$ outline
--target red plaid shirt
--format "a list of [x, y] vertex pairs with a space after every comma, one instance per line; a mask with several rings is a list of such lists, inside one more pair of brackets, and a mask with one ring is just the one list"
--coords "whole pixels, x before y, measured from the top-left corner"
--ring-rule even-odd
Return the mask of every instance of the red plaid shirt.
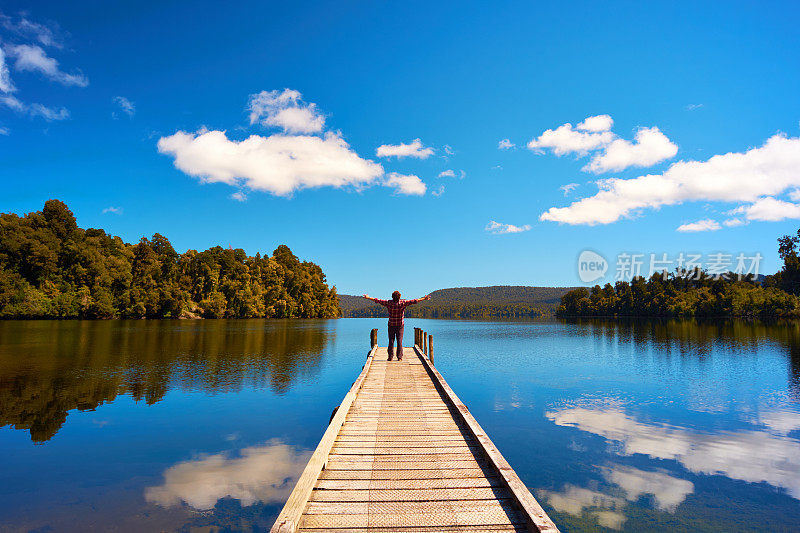
[[400, 326], [404, 325], [404, 311], [406, 307], [418, 303], [421, 299], [400, 300], [396, 302], [393, 300], [385, 300], [375, 299], [376, 302], [384, 306], [388, 309], [389, 315], [388, 326]]

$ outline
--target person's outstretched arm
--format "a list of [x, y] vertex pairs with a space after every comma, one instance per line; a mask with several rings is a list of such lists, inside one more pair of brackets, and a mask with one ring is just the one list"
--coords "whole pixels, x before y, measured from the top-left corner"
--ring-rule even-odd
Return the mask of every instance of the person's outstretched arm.
[[381, 305], [386, 306], [388, 305], [388, 300], [383, 300], [371, 297], [366, 294], [363, 294], [362, 297], [372, 301]]
[[405, 301], [406, 306], [413, 305], [418, 303], [421, 301], [429, 300], [430, 299], [430, 295], [426, 295], [426, 296], [420, 298], [408, 300]]

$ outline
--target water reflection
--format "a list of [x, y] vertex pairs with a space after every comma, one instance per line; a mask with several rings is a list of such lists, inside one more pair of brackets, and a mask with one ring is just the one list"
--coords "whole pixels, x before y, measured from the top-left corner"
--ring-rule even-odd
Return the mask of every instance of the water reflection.
[[70, 409], [92, 410], [124, 393], [150, 404], [160, 401], [169, 389], [198, 390], [210, 393], [237, 391], [247, 388], [269, 387], [278, 394], [286, 392], [296, 380], [318, 374], [325, 348], [333, 342], [334, 332], [322, 322], [308, 321], [299, 326], [288, 321], [222, 321], [209, 320], [184, 322], [166, 321], [0, 322], [0, 426], [11, 425], [17, 429], [28, 430], [33, 441], [39, 443], [51, 439], [64, 424]]
[[600, 469], [604, 480], [614, 486], [607, 493], [567, 484], [562, 491], [540, 491], [540, 495], [557, 511], [580, 517], [585, 513], [596, 520], [600, 525], [614, 529], [620, 529], [627, 519], [623, 511], [628, 502], [634, 502], [643, 496], [652, 496], [656, 508], [662, 511], [673, 513], [689, 494], [694, 493], [694, 484], [687, 480], [681, 479], [660, 471], [644, 471], [633, 467], [621, 465], [609, 465]]
[[579, 325], [570, 334], [591, 338], [611, 350], [623, 344], [635, 344], [639, 351], [661, 357], [672, 353], [703, 359], [716, 348], [738, 351], [742, 353], [753, 353], [765, 345], [778, 346], [788, 357], [788, 384], [796, 399], [800, 399], [800, 321], [782, 321], [771, 323], [759, 321], [729, 320], [712, 320], [704, 321], [688, 320], [628, 319], [621, 318], [617, 320], [591, 319], [570, 319], [567, 323]]
[[685, 427], [641, 421], [625, 412], [623, 407], [608, 404], [600, 406], [571, 406], [546, 412], [546, 417], [557, 425], [573, 427], [598, 435], [617, 445], [614, 452], [622, 457], [641, 453], [652, 458], [676, 461], [689, 471], [700, 474], [720, 474], [730, 478], [754, 483], [763, 482], [786, 490], [793, 498], [800, 499], [800, 441], [784, 435], [787, 429], [796, 429], [800, 423], [800, 414], [788, 411], [766, 414], [762, 420], [776, 423], [765, 430], [720, 431], [713, 434], [701, 432]]
[[282, 503], [287, 499], [310, 457], [312, 451], [300, 451], [276, 439], [262, 445], [243, 448], [235, 457], [226, 452], [203, 456], [171, 466], [163, 474], [164, 484], [145, 488], [146, 501], [165, 507], [177, 506], [184, 503], [197, 510], [210, 510], [223, 498], [237, 499], [245, 507], [258, 503]]

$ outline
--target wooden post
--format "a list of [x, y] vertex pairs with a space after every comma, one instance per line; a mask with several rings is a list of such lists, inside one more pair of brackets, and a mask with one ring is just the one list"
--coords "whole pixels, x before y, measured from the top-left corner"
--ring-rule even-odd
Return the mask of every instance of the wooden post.
[[433, 340], [433, 336], [429, 334], [428, 339], [428, 357], [431, 363], [431, 365], [434, 365], [434, 353]]
[[370, 333], [370, 350], [378, 344], [378, 329], [372, 329]]
[[423, 353], [427, 355], [427, 333], [424, 331], [422, 331], [422, 349]]
[[414, 330], [414, 345], [418, 345], [419, 337], [419, 328], [415, 327]]

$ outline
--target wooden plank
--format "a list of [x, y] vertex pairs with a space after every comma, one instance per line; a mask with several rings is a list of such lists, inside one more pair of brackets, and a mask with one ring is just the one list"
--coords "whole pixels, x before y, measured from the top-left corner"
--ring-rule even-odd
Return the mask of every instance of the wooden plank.
[[348, 412], [365, 378], [369, 372], [377, 346], [373, 346], [358, 377], [344, 398], [307, 465], [294, 488], [271, 530], [272, 533], [294, 533], [300, 522], [301, 517], [321, 472], [325, 468], [330, 450], [344, 422]]
[[371, 488], [359, 490], [352, 489], [342, 490], [318, 489], [313, 492], [311, 498], [311, 502], [369, 502], [382, 501], [386, 502], [409, 501], [441, 501], [454, 500], [459, 501], [509, 499], [511, 495], [506, 487], [462, 488], [414, 489], [376, 489]]
[[471, 478], [454, 478], [444, 479], [440, 478], [428, 479], [386, 479], [382, 480], [372, 479], [346, 479], [342, 480], [330, 479], [319, 479], [317, 489], [342, 490], [386, 490], [395, 489], [399, 490], [408, 489], [446, 489], [469, 488], [506, 487], [503, 481], [500, 477], [475, 477]]
[[327, 469], [322, 472], [319, 479], [344, 480], [348, 479], [355, 480], [401, 480], [448, 479], [459, 479], [478, 478], [482, 479], [494, 474], [484, 466], [479, 465], [466, 468], [453, 468], [443, 471], [437, 468], [427, 469], [401, 470], [339, 470]]

